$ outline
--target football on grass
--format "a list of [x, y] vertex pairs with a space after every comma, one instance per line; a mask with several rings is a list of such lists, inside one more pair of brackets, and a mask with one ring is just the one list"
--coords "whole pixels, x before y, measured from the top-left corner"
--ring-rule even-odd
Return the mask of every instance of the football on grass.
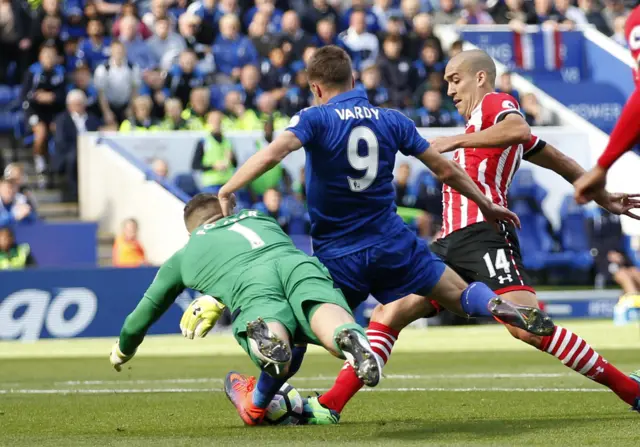
[[276, 394], [268, 406], [265, 420], [268, 424], [275, 425], [295, 425], [299, 424], [303, 410], [303, 403], [302, 396], [294, 387], [285, 382]]

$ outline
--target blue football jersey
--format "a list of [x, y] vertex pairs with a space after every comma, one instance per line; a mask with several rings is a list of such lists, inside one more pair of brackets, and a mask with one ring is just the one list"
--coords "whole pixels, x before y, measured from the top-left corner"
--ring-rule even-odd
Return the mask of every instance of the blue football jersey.
[[365, 92], [356, 89], [333, 97], [326, 105], [310, 107], [301, 111], [292, 118], [288, 128], [303, 144], [306, 154], [305, 172], [307, 197], [314, 251], [325, 259], [343, 256], [372, 246], [402, 230], [405, 224], [396, 213], [393, 172], [397, 150], [406, 155], [418, 156], [430, 147], [428, 142], [420, 136], [412, 120], [395, 110], [375, 107], [369, 103]]

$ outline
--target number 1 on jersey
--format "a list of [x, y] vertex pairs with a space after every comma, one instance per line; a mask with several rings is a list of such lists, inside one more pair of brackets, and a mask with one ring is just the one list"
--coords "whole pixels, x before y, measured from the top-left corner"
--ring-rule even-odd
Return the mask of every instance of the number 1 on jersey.
[[[349, 136], [347, 147], [347, 154], [350, 165], [355, 169], [361, 171], [366, 171], [363, 177], [359, 178], [348, 177], [350, 189], [355, 192], [360, 192], [365, 190], [374, 182], [378, 172], [379, 152], [379, 146], [377, 138], [374, 132], [366, 126], [360, 126], [353, 129]], [[358, 145], [361, 140], [365, 141], [367, 148], [367, 154], [363, 156], [358, 155]]]
[[250, 244], [252, 249], [260, 248], [266, 244], [255, 231], [238, 223], [235, 223], [229, 227], [229, 231], [232, 231], [237, 233], [244, 237]]

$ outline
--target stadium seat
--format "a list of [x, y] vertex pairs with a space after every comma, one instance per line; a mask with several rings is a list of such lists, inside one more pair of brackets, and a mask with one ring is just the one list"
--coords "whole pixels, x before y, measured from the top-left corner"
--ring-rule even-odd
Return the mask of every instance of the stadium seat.
[[512, 210], [517, 213], [514, 208], [521, 203], [526, 203], [528, 207], [537, 212], [542, 212], [542, 203], [547, 195], [547, 191], [536, 182], [532, 171], [528, 169], [523, 169], [516, 172], [509, 189], [509, 196], [508, 201]]
[[4, 85], [0, 85], [0, 107], [11, 105], [13, 103], [18, 99], [20, 92], [20, 88], [18, 85], [17, 87]]
[[586, 233], [586, 213], [583, 207], [577, 204], [572, 195], [567, 195], [563, 201], [560, 208], [560, 216], [561, 220], [560, 237], [561, 243], [564, 250], [572, 254], [572, 264], [575, 268], [584, 270], [590, 268], [593, 263], [593, 259], [590, 253], [590, 245]]
[[188, 195], [192, 197], [199, 193], [199, 189], [191, 173], [187, 174], [182, 174], [176, 175], [174, 182], [176, 186]]

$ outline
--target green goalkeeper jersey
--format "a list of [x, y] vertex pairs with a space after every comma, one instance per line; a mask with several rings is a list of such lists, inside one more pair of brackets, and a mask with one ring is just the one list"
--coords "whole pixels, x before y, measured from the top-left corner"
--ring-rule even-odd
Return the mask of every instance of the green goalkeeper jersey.
[[244, 295], [234, 290], [237, 280], [244, 275], [251, 275], [251, 268], [291, 255], [301, 253], [273, 219], [257, 211], [251, 210], [244, 210], [236, 214], [199, 227], [192, 233], [188, 243], [161, 266], [155, 278], [137, 307], [126, 319], [120, 335], [120, 348], [125, 355], [133, 353], [144, 337], [148, 329], [170, 306], [185, 288], [191, 288], [204, 294], [214, 296], [233, 311], [241, 305], [236, 297]]

